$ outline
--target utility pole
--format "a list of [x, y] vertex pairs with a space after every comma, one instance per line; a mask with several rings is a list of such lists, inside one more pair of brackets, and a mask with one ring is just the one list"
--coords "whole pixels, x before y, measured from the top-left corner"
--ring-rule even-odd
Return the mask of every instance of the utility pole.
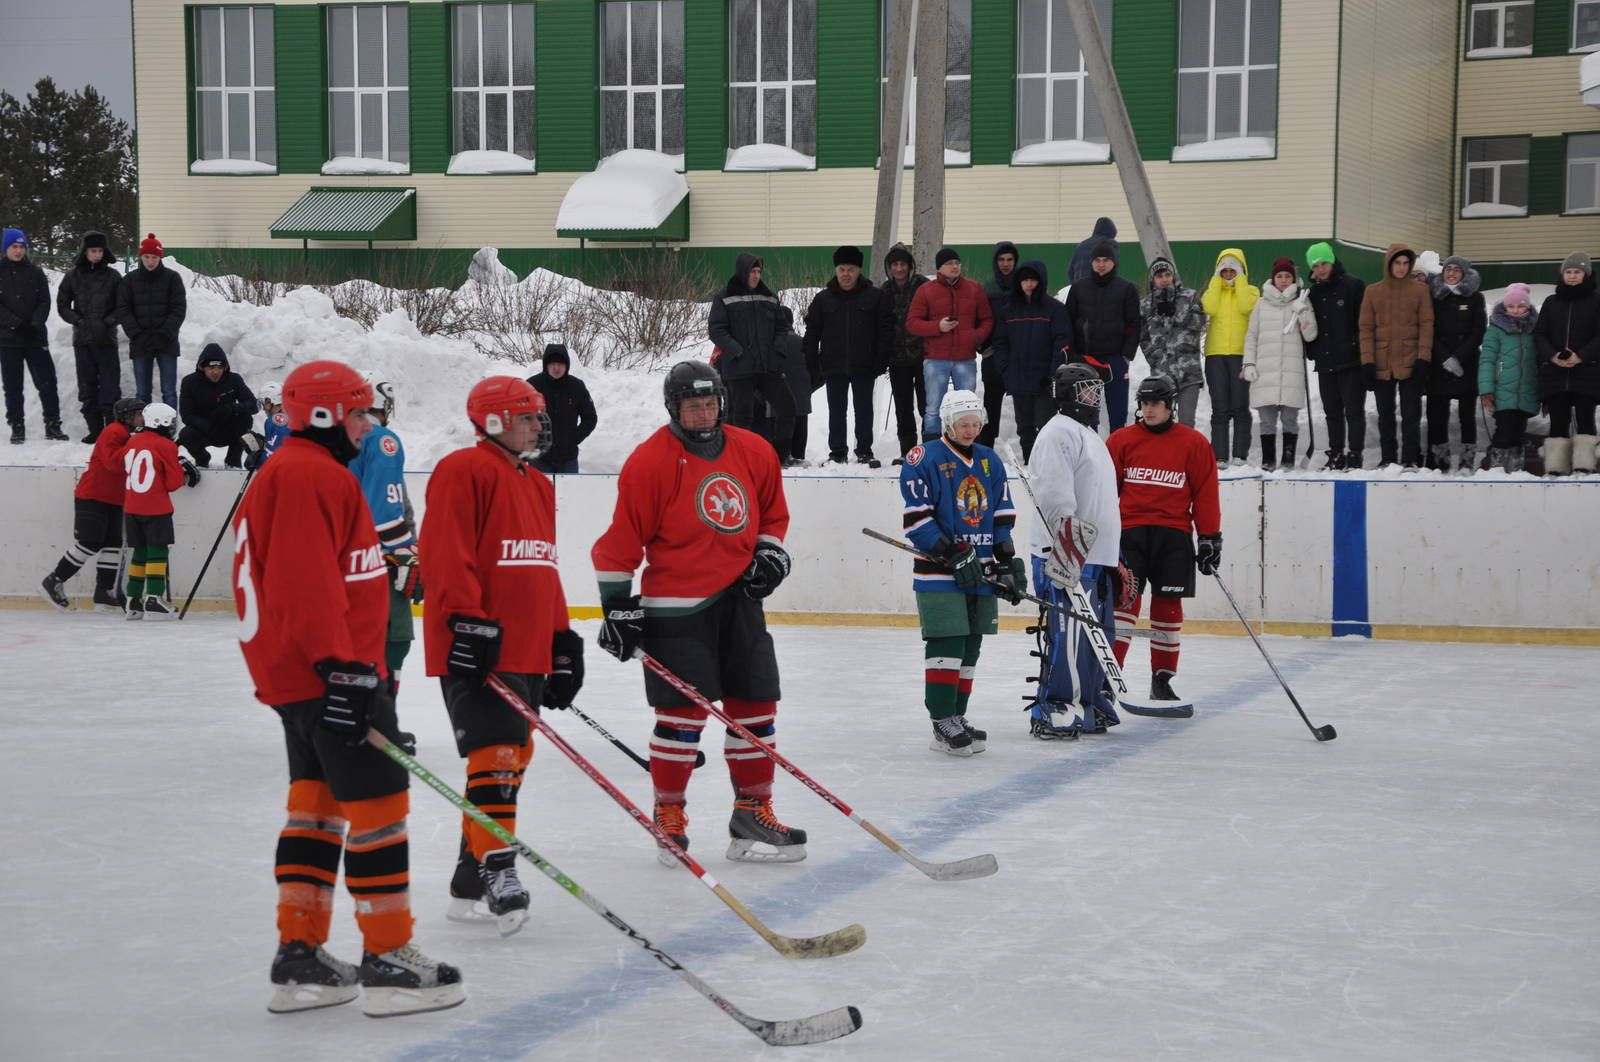
[[947, 0], [919, 0], [917, 39], [918, 76], [916, 99], [916, 163], [914, 179], [913, 252], [921, 269], [930, 272], [936, 252], [944, 240], [945, 171], [944, 167], [945, 79], [947, 48]]
[[888, 43], [888, 65], [882, 115], [876, 207], [872, 246], [867, 266], [880, 261], [899, 238], [898, 229], [904, 173], [904, 152], [909, 126], [910, 109], [907, 105], [910, 94], [919, 0], [887, 0], [893, 5], [892, 38]]

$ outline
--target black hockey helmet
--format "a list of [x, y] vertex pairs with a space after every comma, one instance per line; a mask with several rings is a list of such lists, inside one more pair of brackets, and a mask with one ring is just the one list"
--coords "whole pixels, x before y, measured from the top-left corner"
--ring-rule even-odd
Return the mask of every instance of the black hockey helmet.
[[[667, 374], [664, 384], [664, 400], [670, 419], [680, 432], [699, 441], [709, 441], [717, 437], [726, 416], [727, 398], [726, 389], [717, 371], [708, 364], [700, 361], [683, 361], [674, 365]], [[679, 421], [679, 410], [683, 399], [713, 395], [718, 399], [718, 415], [714, 427], [702, 432], [687, 432]]]
[[1147, 377], [1141, 382], [1136, 391], [1136, 403], [1154, 402], [1158, 401], [1165, 402], [1169, 410], [1175, 410], [1177, 386], [1170, 376], [1157, 373]]
[[131, 430], [134, 426], [133, 421], [135, 416], [141, 413], [146, 405], [144, 401], [134, 397], [126, 397], [117, 400], [112, 408], [113, 419]]
[[1103, 383], [1099, 374], [1094, 368], [1082, 363], [1068, 363], [1057, 368], [1052, 375], [1052, 395], [1059, 412], [1086, 425], [1093, 425], [1097, 422], [1103, 394]]

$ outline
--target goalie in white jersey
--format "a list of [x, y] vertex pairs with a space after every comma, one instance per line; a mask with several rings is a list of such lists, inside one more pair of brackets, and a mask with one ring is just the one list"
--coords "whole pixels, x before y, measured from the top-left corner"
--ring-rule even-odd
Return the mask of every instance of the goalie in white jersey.
[[1082, 584], [1097, 617], [1110, 626], [1119, 564], [1121, 526], [1115, 467], [1104, 443], [1094, 429], [1104, 388], [1098, 373], [1090, 366], [1075, 362], [1056, 369], [1050, 383], [1058, 412], [1038, 434], [1028, 464], [1029, 479], [1044, 520], [1035, 523], [1031, 537], [1032, 575], [1036, 594], [1062, 607], [1043, 611], [1037, 628], [1042, 668], [1031, 714], [1031, 734], [1042, 739], [1076, 739], [1082, 732], [1099, 733], [1120, 721], [1105, 685], [1105, 673], [1087, 637], [1085, 625], [1067, 617], [1068, 600], [1064, 590], [1075, 582]]

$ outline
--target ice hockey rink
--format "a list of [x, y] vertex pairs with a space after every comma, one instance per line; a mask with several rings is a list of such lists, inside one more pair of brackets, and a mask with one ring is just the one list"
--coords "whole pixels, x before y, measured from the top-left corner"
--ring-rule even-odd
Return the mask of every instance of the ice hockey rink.
[[[791, 866], [734, 865], [721, 858], [730, 798], [717, 735], [690, 789], [691, 850], [773, 930], [800, 936], [863, 923], [868, 943], [845, 957], [792, 961], [771, 950], [686, 871], [658, 866], [650, 839], [553, 748], [539, 747], [521, 798], [520, 836], [741, 1008], [760, 1018], [796, 1018], [851, 1003], [865, 1025], [847, 1038], [814, 1047], [768, 1048], [574, 899], [524, 865], [534, 916], [516, 937], [443, 918], [460, 818], [439, 796], [413, 784], [410, 833], [418, 946], [463, 968], [470, 998], [457, 1010], [377, 1021], [348, 1006], [290, 1016], [269, 1016], [267, 969], [276, 944], [272, 860], [287, 776], [276, 717], [254, 702], [228, 617], [198, 612], [182, 625], [127, 625], [114, 616], [6, 611], [0, 779], [0, 1055], [7, 1059], [881, 1059], [1594, 1059], [1600, 1042], [1600, 684], [1600, 650], [1267, 637], [1266, 644], [1315, 722], [1336, 725], [1337, 741], [1316, 743], [1247, 638], [1186, 637], [1178, 686], [1198, 707], [1188, 722], [1129, 717], [1108, 735], [1063, 745], [1030, 739], [1021, 706], [1032, 638], [1011, 632], [986, 640], [971, 717], [990, 732], [988, 752], [965, 761], [928, 752], [916, 631], [774, 626], [785, 689], [778, 744], [794, 761], [921, 857], [943, 860], [993, 852], [999, 874], [963, 884], [929, 880], [780, 771], [775, 791], [779, 816], [810, 831], [810, 859]], [[587, 622], [588, 681], [579, 704], [642, 752], [649, 728], [639, 669], [602, 656]], [[419, 735], [418, 759], [459, 789], [463, 778], [437, 690], [414, 655], [401, 698], [401, 722]], [[646, 774], [569, 715], [548, 713], [554, 725], [648, 808]], [[360, 958], [349, 897], [339, 890], [331, 951]], [[1136, 643], [1128, 671], [1135, 689], [1149, 680], [1144, 643]]]

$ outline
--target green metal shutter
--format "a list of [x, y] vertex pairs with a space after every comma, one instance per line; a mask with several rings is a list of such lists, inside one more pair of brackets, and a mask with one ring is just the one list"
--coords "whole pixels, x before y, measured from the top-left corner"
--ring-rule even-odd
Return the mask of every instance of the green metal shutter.
[[1561, 136], [1531, 138], [1529, 157], [1529, 215], [1556, 215], [1562, 212], [1564, 204], [1565, 164], [1565, 138]]
[[438, 173], [447, 170], [451, 150], [450, 129], [450, 79], [446, 5], [438, 3], [409, 5], [409, 31], [411, 168], [413, 173]]
[[536, 5], [536, 125], [538, 169], [545, 172], [593, 171], [598, 161], [598, 13], [594, 0], [544, 0]]
[[728, 136], [728, 32], [726, 0], [685, 0], [686, 64], [685, 111], [686, 165], [687, 170], [721, 170], [724, 166]]
[[878, 156], [879, 106], [879, 5], [873, 0], [821, 0], [818, 6], [816, 34], [817, 68], [817, 151], [818, 167], [873, 167]]
[[278, 151], [278, 169], [280, 173], [319, 173], [328, 156], [326, 66], [326, 53], [323, 8], [319, 6], [280, 5], [274, 8], [274, 30]]
[[1178, 0], [1120, 0], [1116, 5], [1112, 44], [1113, 62], [1142, 158], [1147, 161], [1169, 161], [1176, 136], [1177, 108], [1177, 52]]
[[1533, 54], [1539, 57], [1568, 55], [1571, 43], [1571, 18], [1574, 0], [1536, 0], [1534, 13]]
[[1009, 165], [1015, 145], [1016, 0], [974, 0], [972, 34], [972, 161], [975, 165], [992, 164]]

